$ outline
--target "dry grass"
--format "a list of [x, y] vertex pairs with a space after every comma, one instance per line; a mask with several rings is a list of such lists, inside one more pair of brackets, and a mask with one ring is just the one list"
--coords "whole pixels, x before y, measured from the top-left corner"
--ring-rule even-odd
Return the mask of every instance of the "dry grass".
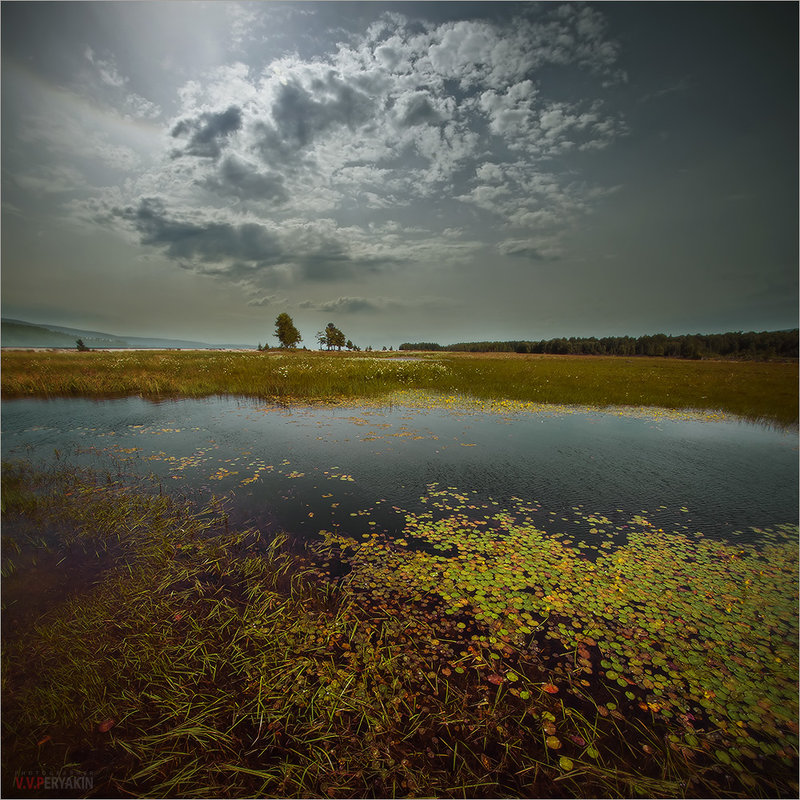
[[2, 398], [75, 396], [102, 397], [134, 395], [157, 397], [228, 395], [252, 396], [281, 402], [302, 401], [322, 402], [386, 397], [399, 390], [417, 389], [422, 391], [477, 398], [542, 403], [606, 406], [625, 405], [720, 411], [786, 426], [798, 423], [798, 362], [690, 361], [664, 358], [495, 354], [430, 354], [411, 360], [394, 355], [272, 351], [268, 353], [203, 351], [73, 352], [4, 351], [2, 365]]

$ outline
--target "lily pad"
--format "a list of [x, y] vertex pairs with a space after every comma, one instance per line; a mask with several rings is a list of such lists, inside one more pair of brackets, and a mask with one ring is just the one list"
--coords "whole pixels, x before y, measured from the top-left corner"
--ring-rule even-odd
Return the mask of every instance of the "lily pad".
[[729, 765], [731, 764], [731, 758], [728, 752], [724, 750], [718, 749], [714, 751], [716, 758], [722, 763]]
[[554, 735], [549, 735], [546, 740], [546, 746], [550, 749], [556, 750], [561, 748], [562, 744], [560, 740]]

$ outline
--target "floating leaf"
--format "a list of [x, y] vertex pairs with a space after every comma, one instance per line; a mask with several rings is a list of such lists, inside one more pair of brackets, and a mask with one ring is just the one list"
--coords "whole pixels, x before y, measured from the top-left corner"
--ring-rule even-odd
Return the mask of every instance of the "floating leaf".
[[720, 749], [715, 750], [715, 755], [719, 761], [727, 765], [731, 765], [731, 759], [729, 753]]
[[574, 767], [574, 762], [566, 756], [561, 756], [559, 759], [559, 765], [563, 771], [571, 771]]
[[546, 683], [541, 687], [546, 693], [553, 694], [558, 693], [559, 690], [558, 687], [551, 683]]
[[550, 749], [556, 750], [561, 748], [562, 744], [560, 740], [554, 735], [549, 735], [546, 740], [546, 746]]

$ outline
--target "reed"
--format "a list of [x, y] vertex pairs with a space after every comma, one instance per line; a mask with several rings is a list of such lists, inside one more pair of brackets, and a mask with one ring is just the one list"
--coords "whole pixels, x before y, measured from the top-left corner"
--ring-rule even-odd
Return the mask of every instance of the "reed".
[[[5, 637], [3, 652], [3, 789], [11, 797], [13, 776], [22, 769], [54, 774], [70, 769], [94, 772], [93, 796], [358, 797], [681, 796], [796, 796], [796, 768], [764, 762], [763, 775], [722, 769], [701, 740], [688, 747], [670, 747], [669, 728], [608, 714], [611, 702], [601, 707], [589, 688], [572, 705], [544, 690], [550, 677], [545, 662], [510, 640], [488, 639], [483, 647], [461, 634], [454, 620], [429, 614], [430, 597], [390, 605], [383, 594], [325, 580], [323, 547], [291, 552], [284, 536], [230, 527], [223, 500], [199, 508], [161, 493], [157, 486], [125, 484], [115, 477], [64, 468], [43, 475], [19, 464], [3, 464], [3, 487], [25, 484], [36, 502], [20, 495], [6, 507], [3, 523], [14, 533], [30, 518], [64, 560], [81, 553], [101, 556], [92, 575], [64, 602], [54, 602], [25, 632]], [[497, 686], [489, 678], [500, 663], [517, 678]], [[23, 579], [34, 586], [41, 573], [29, 566]], [[4, 604], [14, 600], [4, 581]]]
[[376, 355], [273, 351], [268, 353], [200, 351], [110, 352], [62, 352], [4, 351], [2, 359], [2, 398], [83, 396], [104, 397], [139, 395], [150, 398], [226, 395], [250, 396], [277, 402], [333, 402], [386, 399], [399, 392], [418, 390], [432, 395], [549, 404], [572, 404], [597, 407], [640, 406], [723, 412], [784, 427], [798, 424], [798, 362], [689, 361], [657, 358], [512, 356], [450, 354], [406, 360]]

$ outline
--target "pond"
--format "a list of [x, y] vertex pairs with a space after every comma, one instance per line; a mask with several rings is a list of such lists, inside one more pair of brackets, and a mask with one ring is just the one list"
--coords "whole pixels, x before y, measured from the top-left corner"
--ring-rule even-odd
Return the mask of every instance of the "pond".
[[[194, 498], [224, 497], [233, 526], [219, 525], [212, 544], [185, 537], [182, 521], [169, 527], [160, 593], [147, 582], [131, 597], [166, 605], [165, 630], [147, 619], [144, 629], [156, 631], [156, 653], [180, 640], [175, 626], [196, 619], [209, 596], [208, 630], [215, 635], [223, 605], [249, 635], [262, 630], [247, 615], [271, 612], [273, 598], [241, 605], [240, 585], [261, 598], [263, 577], [251, 583], [247, 571], [255, 562], [231, 545], [225, 580], [214, 578], [210, 564], [227, 564], [218, 553], [240, 533], [262, 544], [283, 530], [296, 542], [315, 541], [300, 560], [320, 591], [342, 589], [336, 620], [281, 618], [281, 625], [304, 625], [309, 637], [298, 651], [288, 638], [275, 703], [292, 701], [282, 682], [287, 668], [298, 679], [300, 716], [317, 731], [308, 680], [323, 693], [365, 678], [392, 663], [393, 702], [424, 697], [424, 711], [457, 689], [457, 717], [472, 714], [500, 737], [495, 752], [540, 757], [565, 776], [616, 775], [615, 763], [656, 776], [668, 761], [710, 782], [681, 790], [680, 796], [723, 796], [723, 787], [741, 784], [738, 795], [797, 796], [798, 484], [797, 434], [711, 414], [489, 404], [408, 394], [396, 405], [282, 406], [232, 397], [155, 402], [136, 398], [108, 400], [16, 400], [2, 403], [2, 457], [42, 465], [79, 464], [114, 473], [119, 480], [95, 484], [99, 496], [64, 493], [57, 501], [67, 507], [124, 496], [118, 484], [153, 477], [163, 489]], [[520, 761], [508, 766], [508, 775], [523, 776], [541, 764]], [[636, 796], [678, 796], [677, 783], [668, 790], [635, 789]], [[508, 704], [505, 728], [483, 714]], [[409, 731], [398, 715], [397, 742], [422, 733]], [[274, 628], [267, 626], [257, 652], [269, 651]], [[109, 595], [121, 625], [134, 624], [118, 611], [114, 584]], [[194, 626], [188, 641], [195, 653], [204, 631]], [[436, 743], [426, 735], [410, 747], [417, 753]], [[115, 634], [100, 606], [101, 635]], [[387, 659], [377, 657], [372, 634], [386, 647]], [[506, 796], [537, 796], [514, 784]], [[265, 536], [236, 530], [238, 524], [252, 526]]]
[[2, 457], [54, 462], [55, 458], [141, 475], [154, 474], [166, 485], [202, 495], [229, 495], [235, 521], [281, 527], [301, 539], [333, 528], [356, 534], [374, 527], [400, 534], [406, 513], [425, 509], [431, 491], [445, 487], [469, 495], [475, 508], [524, 504], [525, 514], [542, 530], [590, 542], [603, 525], [591, 521], [601, 515], [618, 536], [631, 517], [644, 515], [652, 526], [669, 531], [699, 531], [709, 537], [750, 541], [759, 536], [751, 528], [797, 522], [797, 435], [736, 420], [710, 421], [702, 416], [654, 411], [650, 414], [603, 413], [562, 408], [552, 412], [488, 411], [477, 405], [427, 406], [282, 407], [249, 399], [218, 398], [155, 402], [134, 398], [99, 401], [77, 399], [5, 401], [2, 408]]

